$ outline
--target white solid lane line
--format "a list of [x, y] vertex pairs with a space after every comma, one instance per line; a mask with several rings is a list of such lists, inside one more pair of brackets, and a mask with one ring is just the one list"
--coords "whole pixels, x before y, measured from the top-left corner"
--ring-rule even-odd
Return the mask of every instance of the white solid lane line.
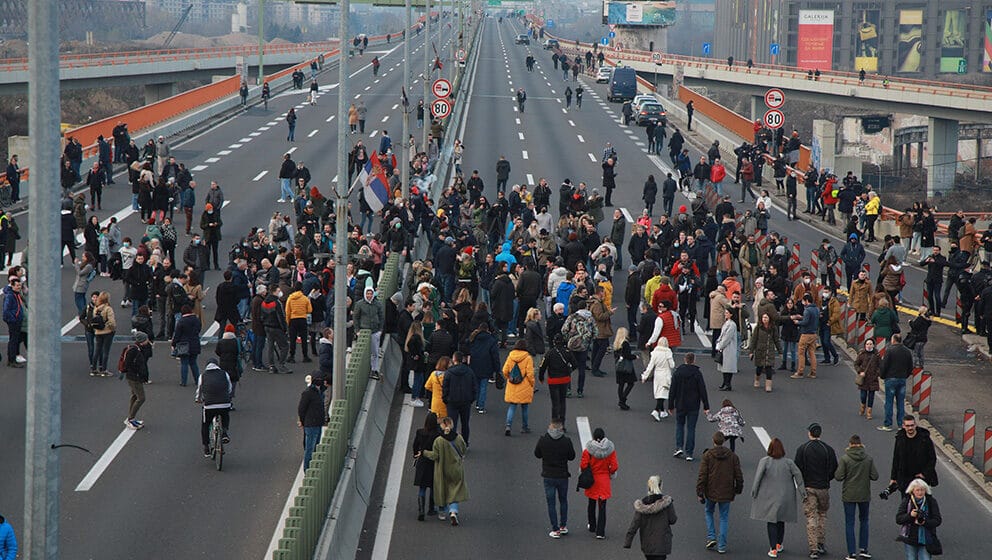
[[207, 338], [213, 337], [220, 329], [220, 324], [215, 320], [210, 326], [204, 333], [203, 336]]
[[625, 207], [621, 207], [620, 209], [625, 218], [628, 223], [633, 223], [634, 221], [633, 217], [632, 216], [629, 211]]
[[[390, 475], [385, 489], [376, 537], [372, 553], [372, 560], [384, 560], [388, 558], [391, 541], [394, 531], [397, 508], [402, 481], [403, 472], [415, 408], [411, 406], [403, 406], [397, 429], [397, 434], [389, 469]], [[410, 405], [411, 398], [406, 395], [404, 405]]]
[[80, 324], [78, 317], [74, 317], [74, 318], [61, 328], [61, 333], [60, 331], [61, 336], [64, 336], [70, 332], [75, 327]]
[[580, 443], [580, 448], [584, 449], [586, 445], [592, 438], [592, 433], [588, 417], [584, 416], [580, 416], [576, 418], [576, 422], [578, 430]]
[[763, 449], [767, 449], [771, 441], [771, 438], [767, 431], [762, 427], [758, 426], [752, 426], [752, 429], [756, 435]]
[[137, 430], [125, 428], [97, 461], [84, 478], [74, 490], [78, 492], [82, 492], [89, 491], [95, 484], [106, 469], [131, 438]]
[[268, 170], [263, 170], [252, 179], [252, 180], [256, 182], [258, 181], [265, 176], [268, 172]]

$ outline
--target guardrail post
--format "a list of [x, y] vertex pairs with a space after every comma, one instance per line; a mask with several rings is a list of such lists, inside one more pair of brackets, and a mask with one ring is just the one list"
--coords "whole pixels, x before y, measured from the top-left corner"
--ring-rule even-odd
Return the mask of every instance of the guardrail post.
[[966, 409], [964, 412], [964, 423], [962, 437], [962, 456], [968, 458], [973, 458], [974, 454], [975, 440], [976, 414], [974, 409]]

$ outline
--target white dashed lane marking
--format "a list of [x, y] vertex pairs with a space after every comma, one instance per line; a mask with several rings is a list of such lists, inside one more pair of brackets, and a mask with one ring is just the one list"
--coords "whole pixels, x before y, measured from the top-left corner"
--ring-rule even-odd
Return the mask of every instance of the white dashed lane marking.
[[252, 180], [256, 182], [258, 181], [265, 176], [268, 172], [268, 170], [263, 170], [252, 179]]
[[209, 167], [206, 165], [198, 165], [190, 169], [193, 171], [201, 171], [206, 169]]
[[212, 158], [207, 158], [203, 161], [206, 163], [215, 163], [219, 161], [221, 159], [216, 157], [210, 157]]
[[319, 131], [319, 129], [315, 129], [315, 130], [308, 134], [308, 138], [311, 138], [316, 135]]

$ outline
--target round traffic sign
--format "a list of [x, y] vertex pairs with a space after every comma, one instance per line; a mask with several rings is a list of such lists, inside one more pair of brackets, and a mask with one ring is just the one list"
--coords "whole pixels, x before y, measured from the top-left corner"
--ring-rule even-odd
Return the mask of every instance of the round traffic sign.
[[434, 81], [432, 85], [432, 92], [436, 97], [441, 98], [445, 98], [449, 96], [451, 92], [451, 83], [447, 80], [442, 78]]
[[655, 52], [654, 54], [653, 52], [651, 57], [653, 62], [660, 64], [662, 60], [662, 56], [661, 53]]
[[764, 126], [770, 129], [780, 129], [784, 124], [784, 116], [783, 112], [777, 109], [770, 109], [763, 115], [763, 122]]
[[785, 98], [784, 93], [781, 89], [775, 88], [767, 90], [764, 96], [764, 101], [767, 107], [771, 109], [780, 109], [784, 104]]
[[464, 62], [466, 57], [466, 51], [463, 49], [459, 49], [456, 54], [456, 57], [459, 62]]
[[446, 99], [436, 99], [431, 103], [430, 110], [433, 117], [440, 119], [446, 118], [451, 113], [451, 103]]

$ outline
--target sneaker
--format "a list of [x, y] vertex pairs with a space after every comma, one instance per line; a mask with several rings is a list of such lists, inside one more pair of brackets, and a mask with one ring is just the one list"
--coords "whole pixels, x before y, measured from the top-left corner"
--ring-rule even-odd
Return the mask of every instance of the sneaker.
[[782, 553], [784, 550], [784, 548], [782, 544], [777, 544], [776, 547], [776, 549], [778, 553]]
[[870, 553], [865, 549], [863, 549], [859, 552], [858, 556], [860, 556], [860, 558], [867, 559], [871, 559], [872, 557]]
[[209, 446], [203, 446], [203, 456], [206, 458], [211, 458], [211, 454]]
[[682, 457], [684, 454], [683, 450], [682, 449], [678, 449], [673, 453], [673, 457], [678, 458], [678, 457]]
[[828, 553], [827, 552], [823, 543], [818, 543], [817, 548], [817, 550], [818, 554], [822, 555], [826, 555]]
[[446, 513], [442, 511], [439, 511], [438, 515], [438, 519], [442, 521], [446, 520]]
[[777, 550], [773, 548], [767, 553], [767, 556], [771, 558], [777, 558], [778, 556], [778, 552]]
[[717, 543], [717, 541], [713, 539], [709, 539], [706, 541], [705, 548], [708, 549], [712, 549], [716, 547]]
[[572, 398], [572, 392], [569, 388], [566, 393], [566, 398]]
[[691, 456], [686, 456], [685, 459], [688, 462], [693, 462], [694, 460], [695, 459]]
[[27, 359], [20, 355], [18, 355], [15, 357], [15, 361], [16, 363], [20, 363], [22, 364], [27, 362]]
[[143, 423], [140, 422], [135, 420], [129, 420], [128, 423], [129, 427], [135, 430], [139, 430], [143, 428]]
[[659, 415], [662, 418], [666, 418], [670, 416], [670, 414], [666, 411], [661, 411]]
[[483, 408], [482, 408], [477, 409], [477, 410], [479, 414], [485, 414], [486, 412], [487, 411]]
[[890, 432], [893, 431], [893, 428], [887, 425], [884, 425], [884, 424], [877, 427], [877, 430], [886, 432]]
[[268, 369], [263, 367], [253, 366], [252, 369], [253, 371], [258, 372], [266, 372], [270, 370]]
[[726, 554], [727, 550], [724, 548], [718, 548], [717, 550], [718, 554]]
[[805, 377], [804, 374], [796, 373], [792, 375], [789, 377], [792, 379], [801, 379]]
[[560, 539], [561, 537], [560, 531], [556, 530], [553, 530], [549, 532], [548, 536], [553, 539]]
[[584, 393], [582, 391], [578, 391], [580, 392], [577, 392], [577, 397], [581, 399], [582, 398], [584, 398]]
[[509, 426], [508, 425], [505, 429], [504, 434], [506, 437], [510, 437], [511, 435], [511, 430]]
[[603, 535], [597, 535], [594, 537], [598, 540], [604, 540], [605, 538], [605, 536]]
[[278, 198], [276, 202], [280, 203], [284, 203], [287, 201], [283, 198], [280, 198], [279, 200]]
[[424, 402], [420, 399], [415, 399], [411, 401], [411, 406], [418, 408], [424, 407]]
[[493, 384], [495, 383], [495, 379], [491, 377], [491, 378], [488, 379], [488, 383]]
[[662, 421], [661, 420], [661, 417], [659, 411], [655, 410], [653, 410], [650, 414], [653, 419], [658, 422]]
[[528, 427], [524, 427], [521, 431], [522, 434], [527, 434], [532, 433], [531, 429]]
[[561, 526], [558, 531], [560, 535], [566, 535], [568, 534], [568, 530], [567, 527], [563, 526]]
[[819, 552], [814, 550], [815, 551], [810, 552], [808, 556], [811, 560], [818, 560], [820, 556]]
[[845, 560], [858, 560], [858, 555], [854, 554], [848, 554], [845, 558]]
[[225, 444], [229, 444], [231, 441], [230, 437], [226, 434], [222, 436], [222, 443]]

